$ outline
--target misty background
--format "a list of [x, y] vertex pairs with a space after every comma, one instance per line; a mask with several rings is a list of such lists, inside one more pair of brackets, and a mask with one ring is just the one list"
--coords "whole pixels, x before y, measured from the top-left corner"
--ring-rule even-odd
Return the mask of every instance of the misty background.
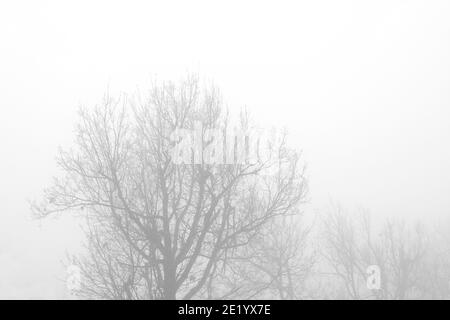
[[307, 162], [310, 187], [308, 213], [320, 212], [332, 199], [351, 209], [364, 206], [376, 217], [393, 217], [433, 222], [450, 217], [450, 58], [450, 2], [446, 0], [418, 1], [330, 1], [269, 2], [161, 1], [76, 1], [3, 1], [0, 5], [0, 148], [0, 298], [66, 298], [65, 271], [61, 262], [67, 252], [76, 251], [82, 239], [77, 222], [70, 216], [36, 221], [31, 216], [28, 201], [38, 197], [57, 172], [55, 161], [58, 146], [71, 147], [78, 107], [96, 105], [107, 90], [112, 93], [144, 91], [152, 78], [176, 79], [191, 71], [212, 81], [221, 89], [228, 106], [234, 111], [246, 106], [260, 123], [286, 127], [290, 133], [291, 143], [303, 150]]

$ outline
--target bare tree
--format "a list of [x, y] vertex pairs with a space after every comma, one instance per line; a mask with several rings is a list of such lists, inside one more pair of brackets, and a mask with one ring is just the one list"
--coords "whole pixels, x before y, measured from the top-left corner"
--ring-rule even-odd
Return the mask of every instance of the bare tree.
[[416, 269], [416, 292], [420, 293], [420, 298], [429, 299], [450, 299], [450, 251], [449, 226], [448, 221], [440, 221], [439, 225], [433, 228], [431, 233], [426, 237], [429, 244], [425, 247], [427, 248], [418, 271]]
[[[197, 77], [191, 77], [176, 84], [169, 82], [153, 85], [146, 99], [123, 97], [116, 99], [106, 96], [102, 104], [92, 110], [82, 109], [77, 130], [76, 148], [69, 151], [59, 151], [58, 164], [64, 173], [45, 193], [43, 201], [32, 207], [41, 218], [57, 212], [81, 211], [86, 218], [87, 254], [75, 260], [82, 270], [84, 282], [79, 294], [91, 298], [126, 299], [187, 299], [210, 296], [212, 286], [219, 289], [221, 296], [226, 296], [225, 286], [217, 282], [217, 274], [227, 269], [241, 248], [246, 246], [275, 218], [294, 213], [305, 198], [306, 186], [303, 168], [300, 164], [299, 154], [288, 148], [284, 139], [264, 145], [262, 141], [250, 141], [248, 137], [230, 136], [226, 134], [232, 126], [218, 90], [212, 86], [201, 89]], [[248, 118], [244, 112], [233, 125], [243, 133], [251, 129]], [[180, 146], [191, 141], [200, 141], [200, 149], [195, 147], [179, 152]], [[256, 157], [250, 158], [250, 143], [258, 144]], [[224, 133], [223, 149], [216, 134], [217, 130]], [[262, 147], [269, 148], [270, 157], [261, 157]], [[184, 159], [180, 164], [173, 160], [179, 156]], [[241, 204], [236, 211], [235, 203]]]
[[388, 293], [390, 299], [396, 299], [419, 298], [422, 294], [420, 291], [420, 276], [425, 260], [425, 256], [427, 248], [427, 241], [423, 226], [418, 224], [411, 227], [403, 223], [387, 221], [382, 232], [382, 237], [387, 253], [387, 273], [391, 279], [385, 279]]
[[[409, 225], [399, 221], [387, 221], [378, 228], [374, 228], [369, 215], [365, 213], [357, 217], [350, 215], [337, 206], [332, 212], [325, 217], [324, 222], [325, 258], [333, 273], [342, 280], [345, 289], [344, 298], [359, 299], [373, 298], [378, 299], [397, 299], [422, 298], [424, 293], [421, 289], [421, 276], [425, 265], [428, 240], [423, 226], [419, 224], [415, 225]], [[375, 264], [380, 270], [380, 288], [376, 290], [368, 290], [367, 285], [367, 268]]]
[[234, 289], [235, 297], [250, 299], [258, 298], [271, 299], [302, 299], [308, 296], [307, 282], [312, 272], [316, 256], [314, 251], [310, 245], [309, 238], [311, 227], [306, 228], [304, 221], [297, 215], [280, 217], [269, 222], [252, 240], [249, 245], [242, 248], [236, 256], [232, 265], [233, 276], [226, 274], [228, 282], [224, 282]]
[[354, 221], [344, 214], [341, 207], [337, 206], [324, 218], [324, 242], [325, 248], [323, 255], [330, 266], [335, 275], [341, 279], [349, 298], [354, 299], [360, 299], [361, 295], [360, 291], [361, 283], [361, 277], [364, 273], [364, 269], [361, 264], [358, 239], [355, 226]]

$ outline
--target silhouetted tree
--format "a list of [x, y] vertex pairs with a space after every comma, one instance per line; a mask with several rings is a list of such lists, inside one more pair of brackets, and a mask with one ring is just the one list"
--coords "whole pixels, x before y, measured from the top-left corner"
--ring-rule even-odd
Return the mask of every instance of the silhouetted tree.
[[[34, 206], [34, 210], [41, 218], [57, 212], [80, 211], [86, 217], [87, 253], [74, 261], [82, 270], [83, 280], [79, 295], [91, 298], [124, 299], [187, 299], [210, 296], [212, 286], [217, 292], [216, 296], [226, 296], [227, 286], [219, 282], [218, 273], [233, 273], [229, 268], [239, 259], [238, 253], [252, 242], [273, 219], [296, 213], [305, 196], [306, 186], [303, 168], [300, 164], [299, 154], [286, 146], [285, 135], [280, 139], [257, 139], [246, 134], [253, 129], [246, 114], [242, 113], [237, 121], [232, 122], [224, 107], [218, 90], [212, 86], [201, 89], [197, 77], [190, 77], [177, 84], [170, 82], [152, 85], [147, 99], [124, 97], [117, 99], [106, 96], [103, 103], [93, 109], [81, 109], [74, 150], [60, 152], [57, 163], [64, 173], [45, 193], [44, 200]], [[295, 253], [287, 252], [286, 260]], [[232, 128], [239, 133], [229, 135]], [[283, 270], [283, 279], [290, 276]]]

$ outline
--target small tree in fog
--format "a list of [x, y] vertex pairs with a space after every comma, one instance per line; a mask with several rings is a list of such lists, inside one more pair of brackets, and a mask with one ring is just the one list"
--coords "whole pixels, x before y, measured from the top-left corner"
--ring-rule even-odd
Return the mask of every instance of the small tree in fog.
[[[322, 235], [324, 240], [324, 250], [323, 255], [332, 271], [344, 288], [341, 298], [360, 299], [374, 298], [379, 299], [414, 299], [426, 297], [426, 293], [423, 289], [423, 274], [428, 273], [425, 269], [428, 245], [428, 237], [422, 224], [411, 225], [400, 221], [386, 221], [378, 228], [373, 227], [369, 213], [364, 213], [358, 216], [350, 215], [337, 206], [324, 219], [324, 230]], [[368, 271], [368, 266], [378, 266], [380, 273], [380, 288], [373, 290], [367, 287]]]
[[[306, 185], [298, 153], [286, 147], [284, 139], [272, 141], [264, 147], [258, 139], [256, 150], [268, 147], [270, 157], [262, 157], [257, 151], [250, 160], [250, 141], [237, 136], [225, 136], [223, 145], [218, 143], [217, 132], [227, 132], [232, 127], [246, 133], [250, 128], [250, 123], [244, 113], [233, 124], [223, 106], [218, 90], [212, 86], [201, 90], [197, 78], [190, 78], [177, 84], [170, 82], [152, 86], [145, 101], [129, 98], [114, 99], [107, 96], [102, 104], [92, 109], [81, 109], [74, 150], [60, 152], [57, 163], [64, 173], [45, 193], [44, 200], [33, 208], [42, 218], [53, 213], [77, 210], [86, 218], [87, 253], [75, 259], [75, 263], [82, 269], [83, 281], [79, 294], [84, 297], [115, 299], [166, 299], [225, 296], [227, 286], [220, 283], [218, 274], [233, 274], [230, 266], [238, 261], [239, 253], [275, 218], [296, 213], [305, 196]], [[196, 148], [179, 150], [180, 144], [197, 140]], [[179, 133], [196, 132], [194, 136], [184, 137]], [[183, 161], [174, 161], [174, 157], [181, 157]], [[215, 288], [215, 295], [211, 296], [211, 287]], [[208, 133], [208, 129], [214, 129], [215, 134]]]

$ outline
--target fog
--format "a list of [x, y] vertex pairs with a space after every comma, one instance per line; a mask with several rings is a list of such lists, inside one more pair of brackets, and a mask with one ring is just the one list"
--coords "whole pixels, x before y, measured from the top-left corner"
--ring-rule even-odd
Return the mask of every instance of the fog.
[[107, 90], [112, 94], [144, 92], [151, 79], [177, 79], [189, 72], [196, 73], [219, 86], [230, 109], [237, 110], [246, 106], [260, 123], [287, 127], [292, 144], [304, 151], [310, 186], [308, 212], [319, 212], [333, 200], [351, 208], [365, 207], [377, 216], [433, 221], [450, 216], [450, 90], [450, 2], [446, 0], [420, 1], [323, 1], [272, 2], [154, 1], [80, 1], [68, 3], [60, 1], [3, 1], [0, 5], [0, 164], [0, 298], [66, 298], [62, 261], [66, 253], [77, 249], [81, 240], [78, 223], [70, 216], [37, 221], [33, 219], [28, 201], [37, 198], [58, 172], [55, 161], [58, 146], [69, 147], [73, 141], [78, 107], [96, 105]]

